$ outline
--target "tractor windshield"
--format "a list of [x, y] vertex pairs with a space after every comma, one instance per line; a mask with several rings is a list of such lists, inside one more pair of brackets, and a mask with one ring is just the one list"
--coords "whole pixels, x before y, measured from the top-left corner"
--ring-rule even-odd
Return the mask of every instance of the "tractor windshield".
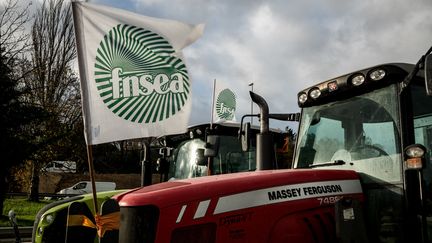
[[396, 85], [392, 85], [375, 91], [341, 101], [337, 101], [318, 106], [303, 108], [299, 133], [295, 164], [297, 168], [328, 167], [332, 169], [336, 168], [351, 169], [368, 176], [366, 180], [374, 181], [377, 179], [389, 182], [401, 182], [401, 166], [398, 105]]
[[[242, 152], [240, 142], [236, 136], [220, 136], [220, 144], [218, 153], [213, 160], [213, 168], [211, 168], [214, 174], [221, 174], [255, 170], [256, 165], [255, 156], [255, 148], [253, 147], [250, 152]], [[197, 164], [196, 158], [197, 150], [205, 148], [205, 142], [197, 137], [196, 139], [186, 141], [181, 144], [175, 149], [173, 159], [170, 170], [170, 179], [181, 179], [206, 176], [208, 169], [206, 165], [201, 165]]]

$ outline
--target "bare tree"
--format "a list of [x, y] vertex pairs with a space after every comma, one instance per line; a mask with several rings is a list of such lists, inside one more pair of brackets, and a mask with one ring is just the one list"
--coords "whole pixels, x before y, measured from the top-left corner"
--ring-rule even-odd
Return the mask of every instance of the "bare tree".
[[37, 130], [41, 131], [39, 140], [49, 141], [48, 145], [33, 156], [33, 168], [32, 183], [29, 196], [31, 200], [37, 200], [39, 175], [40, 166], [48, 161], [56, 158], [55, 148], [61, 139], [65, 137], [73, 124], [80, 118], [80, 105], [79, 84], [77, 76], [72, 66], [76, 56], [76, 52], [71, 9], [70, 4], [62, 0], [44, 0], [41, 6], [37, 11], [31, 33], [32, 39], [32, 56], [31, 56], [33, 68], [32, 74], [25, 79], [25, 86], [33, 91], [32, 95], [28, 96], [29, 102], [37, 104], [41, 106], [51, 114], [50, 118], [40, 125]]
[[28, 50], [29, 46], [29, 35], [25, 28], [26, 24], [31, 20], [28, 9], [31, 4], [30, 2], [27, 6], [19, 6], [18, 0], [6, 0], [3, 5], [0, 6], [0, 46], [3, 50], [3, 56], [8, 58], [4, 61], [6, 65], [11, 65], [12, 61], [17, 59], [18, 56]]
[[2, 168], [0, 171], [0, 212], [2, 211], [4, 198], [7, 188], [10, 186], [8, 180], [10, 168], [21, 163], [33, 153], [33, 145], [28, 142], [26, 130], [34, 124], [38, 123], [36, 118], [43, 116], [41, 110], [37, 107], [25, 102], [22, 98], [25, 91], [18, 81], [22, 76], [21, 74], [30, 72], [27, 70], [22, 69], [23, 72], [17, 71], [15, 64], [19, 63], [22, 57], [29, 47], [28, 36], [25, 27], [30, 20], [28, 9], [29, 5], [25, 6], [19, 6], [19, 0], [8, 0], [0, 3], [0, 131], [0, 153], [2, 156]]
[[77, 80], [73, 78], [74, 74], [71, 67], [76, 56], [71, 7], [62, 0], [45, 0], [36, 15], [32, 31], [33, 48], [32, 52], [33, 54], [32, 58], [34, 67], [34, 79], [32, 85], [33, 90], [38, 89], [35, 100], [45, 107], [54, 109], [59, 113], [65, 112], [68, 97], [70, 97], [71, 87], [74, 87]]

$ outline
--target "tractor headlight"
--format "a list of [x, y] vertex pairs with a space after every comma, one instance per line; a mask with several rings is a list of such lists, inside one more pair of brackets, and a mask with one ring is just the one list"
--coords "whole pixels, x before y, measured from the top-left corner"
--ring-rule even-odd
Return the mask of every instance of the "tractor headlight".
[[51, 224], [54, 220], [55, 216], [54, 218], [54, 214], [48, 214], [44, 216], [42, 220], [42, 222], [46, 225], [47, 225]]
[[422, 147], [418, 146], [411, 146], [406, 149], [406, 155], [412, 158], [424, 157], [425, 151]]
[[37, 228], [37, 232], [39, 236], [42, 236], [44, 232], [44, 229], [48, 226], [54, 222], [55, 215], [54, 213], [50, 213], [43, 216], [42, 217], [39, 225], [41, 225]]
[[302, 104], [306, 102], [308, 98], [307, 94], [303, 93], [299, 95], [298, 100], [299, 103]]
[[369, 76], [372, 80], [376, 81], [380, 80], [384, 78], [386, 74], [385, 70], [381, 69], [377, 69], [373, 71], [369, 74]]
[[310, 96], [311, 98], [316, 99], [321, 95], [321, 90], [320, 92], [319, 88], [312, 88], [310, 91]]
[[405, 164], [407, 169], [422, 169], [423, 167], [423, 162], [424, 156], [426, 152], [426, 148], [422, 145], [418, 144], [414, 144], [409, 146], [405, 149], [405, 157], [406, 155]]
[[365, 78], [363, 74], [358, 74], [354, 76], [353, 76], [351, 80], [352, 85], [357, 86], [359, 86], [363, 84], [365, 80]]

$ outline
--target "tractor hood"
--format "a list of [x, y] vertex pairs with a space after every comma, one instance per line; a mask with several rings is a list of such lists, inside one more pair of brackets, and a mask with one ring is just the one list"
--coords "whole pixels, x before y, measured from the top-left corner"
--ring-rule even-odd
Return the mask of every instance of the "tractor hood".
[[[302, 170], [276, 170], [248, 172], [204, 177], [167, 182], [146, 187], [120, 195], [117, 199], [121, 207], [130, 207], [148, 205], [153, 205], [161, 208], [190, 203], [194, 201], [210, 200], [216, 203], [215, 213], [219, 212], [223, 212], [240, 208], [251, 207], [282, 202], [329, 196], [345, 195], [350, 194], [361, 194], [362, 192], [358, 174], [356, 172], [347, 170], [315, 170], [306, 169]], [[236, 200], [238, 200], [238, 205], [234, 205]]]

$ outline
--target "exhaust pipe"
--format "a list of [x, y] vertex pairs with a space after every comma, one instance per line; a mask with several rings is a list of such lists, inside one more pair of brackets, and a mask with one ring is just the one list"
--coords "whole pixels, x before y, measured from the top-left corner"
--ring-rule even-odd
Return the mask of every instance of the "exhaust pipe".
[[269, 170], [274, 168], [273, 164], [274, 160], [273, 139], [272, 135], [269, 131], [269, 111], [267, 103], [264, 98], [251, 91], [249, 91], [252, 101], [258, 105], [260, 109], [260, 132], [257, 136], [256, 141], [256, 162], [257, 170]]
[[250, 92], [250, 96], [253, 102], [257, 104], [259, 106], [260, 110], [260, 133], [268, 133], [269, 131], [269, 109], [267, 103], [264, 98], [255, 93], [254, 94], [251, 90]]

